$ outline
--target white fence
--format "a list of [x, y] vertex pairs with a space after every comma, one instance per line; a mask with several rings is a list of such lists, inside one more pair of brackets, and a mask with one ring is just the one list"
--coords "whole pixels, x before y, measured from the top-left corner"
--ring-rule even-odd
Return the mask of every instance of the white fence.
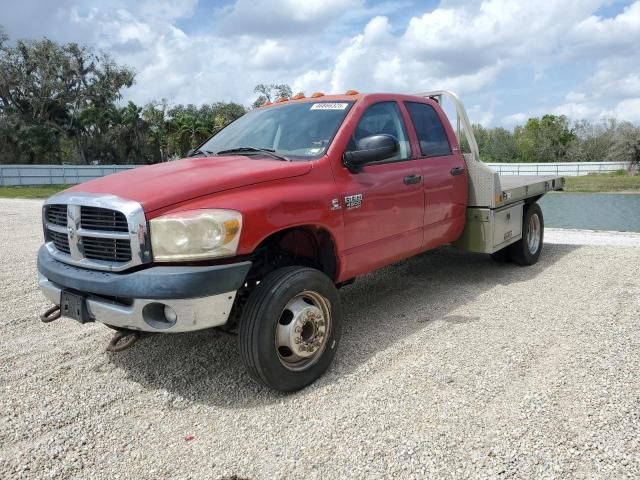
[[[0, 186], [15, 186], [60, 185], [80, 183], [120, 171], [138, 167], [138, 165], [92, 165], [88, 166], [66, 165], [0, 165]], [[566, 162], [562, 163], [487, 163], [502, 175], [553, 175], [576, 176], [597, 173], [608, 173], [629, 167], [629, 163], [619, 162]]]
[[58, 185], [77, 184], [117, 172], [137, 167], [137, 165], [91, 165], [87, 166], [69, 165], [0, 165], [0, 186], [17, 186]]

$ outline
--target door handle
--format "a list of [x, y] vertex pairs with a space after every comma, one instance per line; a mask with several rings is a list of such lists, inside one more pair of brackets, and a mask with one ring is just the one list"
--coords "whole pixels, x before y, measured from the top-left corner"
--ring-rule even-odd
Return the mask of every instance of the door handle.
[[464, 168], [462, 167], [456, 166], [458, 167], [452, 167], [450, 171], [451, 175], [455, 176], [460, 175], [464, 173]]
[[404, 177], [404, 183], [407, 185], [416, 184], [421, 182], [422, 176], [413, 174], [415, 175], [411, 175]]

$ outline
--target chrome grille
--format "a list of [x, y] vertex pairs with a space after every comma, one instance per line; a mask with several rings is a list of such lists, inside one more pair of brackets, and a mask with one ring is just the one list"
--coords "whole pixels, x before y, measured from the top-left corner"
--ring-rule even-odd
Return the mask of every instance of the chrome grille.
[[130, 241], [126, 239], [95, 238], [84, 236], [82, 238], [81, 248], [86, 258], [96, 260], [116, 262], [127, 262], [131, 260], [131, 254]]
[[67, 223], [67, 206], [60, 204], [51, 204], [46, 207], [46, 220], [52, 224], [66, 227]]
[[50, 238], [53, 242], [56, 248], [62, 252], [67, 253], [65, 254], [70, 254], [70, 249], [68, 237], [67, 233], [61, 233], [54, 231], [49, 231], [48, 234]]
[[147, 222], [141, 204], [114, 196], [83, 193], [64, 192], [53, 197], [46, 202], [43, 213], [46, 246], [51, 255], [58, 260], [75, 265], [100, 270], [119, 271], [151, 261]]
[[126, 217], [119, 211], [96, 207], [81, 206], [81, 219], [80, 223], [82, 228], [87, 230], [128, 232], [128, 225]]

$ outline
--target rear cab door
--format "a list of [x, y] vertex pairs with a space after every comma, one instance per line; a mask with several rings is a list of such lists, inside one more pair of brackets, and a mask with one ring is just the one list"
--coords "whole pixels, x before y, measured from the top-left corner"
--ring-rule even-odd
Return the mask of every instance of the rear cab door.
[[[418, 159], [413, 158], [412, 143], [408, 132], [406, 112], [394, 96], [376, 95], [367, 100], [363, 99], [354, 108], [352, 120], [340, 151], [332, 164], [344, 220], [344, 258], [349, 275], [353, 276], [370, 271], [402, 258], [410, 256], [420, 251], [423, 237], [424, 203], [421, 169]], [[390, 159], [365, 165], [358, 173], [350, 172], [342, 163], [342, 153], [355, 148], [355, 142], [363, 137], [381, 133], [390, 134], [397, 138], [400, 146], [399, 153]]]
[[424, 250], [454, 241], [461, 235], [464, 229], [468, 190], [468, 177], [465, 161], [450, 123], [440, 106], [434, 100], [415, 98], [403, 102], [410, 118], [409, 127], [415, 143], [413, 147], [422, 171], [425, 209], [424, 214], [424, 237], [422, 248]]

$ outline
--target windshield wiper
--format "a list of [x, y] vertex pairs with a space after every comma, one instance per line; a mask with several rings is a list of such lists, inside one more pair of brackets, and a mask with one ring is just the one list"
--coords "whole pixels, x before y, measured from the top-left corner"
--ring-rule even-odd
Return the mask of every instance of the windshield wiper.
[[275, 150], [271, 149], [258, 148], [254, 147], [239, 147], [235, 148], [223, 150], [216, 152], [216, 155], [220, 155], [238, 153], [262, 153], [276, 159], [286, 161], [290, 161], [286, 157], [275, 154]]
[[187, 157], [192, 157], [200, 155], [204, 155], [206, 156], [210, 155], [214, 155], [214, 152], [209, 151], [205, 150], [198, 149], [194, 149], [187, 154]]

